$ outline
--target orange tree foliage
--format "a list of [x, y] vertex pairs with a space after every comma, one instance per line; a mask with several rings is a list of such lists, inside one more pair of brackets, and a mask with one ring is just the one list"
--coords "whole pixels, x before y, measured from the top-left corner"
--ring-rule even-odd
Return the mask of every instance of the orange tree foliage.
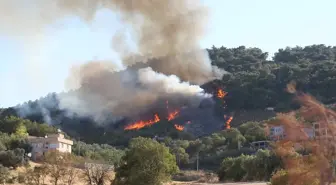
[[[271, 183], [276, 185], [278, 181], [282, 185], [324, 185], [331, 184], [334, 178], [334, 163], [336, 155], [335, 125], [336, 116], [335, 112], [327, 108], [310, 95], [302, 93], [297, 93], [294, 89], [292, 83], [288, 87], [290, 93], [296, 93], [296, 96], [302, 107], [297, 111], [284, 114], [278, 114], [277, 118], [269, 122], [269, 125], [281, 125], [285, 128], [286, 136], [283, 140], [274, 143], [274, 149], [276, 154], [281, 157], [284, 165], [284, 170], [279, 171], [272, 176]], [[315, 130], [315, 136], [310, 139], [304, 130], [305, 126], [313, 128], [316, 124], [319, 126], [319, 130]], [[280, 180], [280, 175], [285, 179], [286, 183]], [[297, 151], [305, 151], [301, 155]]]

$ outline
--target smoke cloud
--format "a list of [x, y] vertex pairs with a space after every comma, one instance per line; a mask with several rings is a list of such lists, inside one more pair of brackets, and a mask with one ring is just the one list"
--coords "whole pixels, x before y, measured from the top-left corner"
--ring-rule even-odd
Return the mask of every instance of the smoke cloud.
[[212, 66], [207, 52], [201, 49], [199, 42], [204, 35], [208, 16], [208, 11], [199, 0], [64, 0], [46, 0], [42, 1], [36, 0], [0, 1], [0, 33], [21, 35], [23, 31], [27, 35], [38, 35], [43, 33], [44, 28], [70, 16], [80, 17], [89, 24], [99, 10], [106, 9], [116, 12], [124, 26], [123, 31], [127, 30], [132, 39], [131, 45], [127, 40], [126, 34], [122, 32], [117, 33], [111, 41], [112, 49], [117, 52], [122, 62], [122, 68], [111, 61], [101, 61], [89, 62], [81, 66], [76, 66], [72, 69], [66, 83], [67, 88], [74, 91], [58, 96], [61, 108], [80, 114], [93, 116], [99, 120], [106, 112], [110, 112], [115, 116], [128, 116], [141, 113], [155, 107], [156, 102], [168, 98], [173, 102], [194, 105], [202, 99], [210, 97], [210, 95], [205, 94], [199, 85], [211, 80], [222, 77], [224, 71]]

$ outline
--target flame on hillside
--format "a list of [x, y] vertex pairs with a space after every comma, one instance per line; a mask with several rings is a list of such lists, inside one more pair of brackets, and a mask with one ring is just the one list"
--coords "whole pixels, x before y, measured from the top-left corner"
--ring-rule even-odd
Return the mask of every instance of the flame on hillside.
[[[145, 127], [149, 127], [160, 121], [162, 121], [161, 120], [158, 114], [155, 114], [153, 119], [151, 120], [146, 121], [142, 120], [136, 122], [129, 125], [124, 128], [124, 130], [137, 130], [141, 129]], [[165, 118], [169, 121], [175, 120], [179, 113], [179, 110], [176, 110], [167, 114], [169, 115]], [[178, 130], [181, 130], [181, 127], [176, 127], [176, 126], [174, 127]], [[168, 110], [168, 101], [166, 101], [166, 104]], [[182, 129], [183, 131], [183, 128]]]
[[[230, 124], [233, 119], [233, 118], [231, 115], [228, 120], [226, 122], [226, 129], [230, 129], [231, 127], [231, 125]], [[223, 117], [226, 118], [226, 116]]]
[[[217, 93], [216, 97], [217, 95], [217, 98], [221, 99], [223, 103], [223, 109], [225, 109], [226, 108], [225, 103], [225, 99], [224, 101], [225, 96], [229, 93], [227, 92], [226, 92], [222, 89], [218, 89]], [[228, 129], [232, 128], [231, 127], [230, 124], [233, 118], [231, 115], [228, 119], [226, 114], [225, 116], [224, 114], [224, 119], [226, 120], [225, 124], [225, 128]]]
[[184, 126], [175, 124], [174, 127], [177, 129], [175, 130], [182, 131], [184, 130]]
[[227, 94], [227, 92], [226, 92], [221, 89], [220, 88], [217, 92], [217, 97], [221, 99], [223, 99]]
[[154, 117], [154, 119], [146, 121], [141, 120], [141, 121], [136, 122], [125, 127], [125, 130], [137, 130], [141, 129], [145, 127], [151, 126], [156, 123], [160, 121], [160, 118], [158, 114], [155, 114]]
[[[141, 129], [145, 127], [149, 127], [153, 125], [161, 120], [158, 114], [154, 114], [154, 119], [146, 121], [142, 120], [126, 126], [124, 130], [137, 130]], [[175, 119], [176, 119], [180, 112], [179, 110], [175, 110], [172, 112], [168, 113], [168, 116], [166, 117], [167, 121], [171, 121]], [[227, 94], [228, 93], [221, 89], [219, 89], [216, 96], [224, 102], [224, 98]], [[233, 117], [231, 116], [226, 122], [226, 129], [230, 129], [231, 128], [230, 123], [232, 121]], [[183, 131], [184, 130], [184, 126], [182, 125], [174, 124], [175, 129], [179, 131]], [[169, 102], [167, 99], [165, 103], [166, 105], [167, 112], [169, 112]], [[191, 121], [188, 121], [184, 124], [191, 124]], [[224, 119], [227, 119], [226, 116], [227, 115], [224, 115]]]
[[169, 113], [169, 114], [167, 118], [168, 121], [170, 121], [174, 119], [178, 116], [179, 112], [178, 110], [173, 111], [175, 112]]

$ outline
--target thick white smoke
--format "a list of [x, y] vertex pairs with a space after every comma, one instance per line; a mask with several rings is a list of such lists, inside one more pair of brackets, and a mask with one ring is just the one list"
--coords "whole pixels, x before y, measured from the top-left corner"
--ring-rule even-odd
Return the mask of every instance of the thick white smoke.
[[138, 70], [138, 74], [139, 82], [148, 89], [154, 93], [162, 94], [181, 94], [191, 96], [197, 96], [205, 98], [211, 97], [211, 95], [209, 94], [204, 93], [204, 91], [200, 86], [196, 85], [192, 85], [188, 82], [181, 82], [181, 80], [175, 75], [164, 75], [163, 73], [159, 73], [155, 72], [152, 68], [148, 67], [147, 68], [143, 68]]
[[[140, 113], [154, 107], [156, 102], [164, 98], [183, 100], [190, 103], [210, 96], [203, 92], [199, 85], [222, 76], [223, 71], [211, 65], [207, 52], [200, 48], [199, 42], [205, 32], [207, 20], [207, 10], [202, 4], [200, 0], [43, 0], [2, 0], [0, 4], [0, 33], [24, 39], [36, 37], [42, 38], [46, 28], [53, 29], [52, 25], [56, 24], [68, 17], [78, 17], [90, 24], [99, 10], [107, 9], [117, 13], [125, 27], [132, 29], [128, 33], [132, 36], [135, 47], [128, 45], [124, 34], [118, 33], [112, 39], [112, 49], [119, 54], [124, 69], [120, 69], [114, 62], [90, 62], [72, 69], [66, 84], [67, 88], [75, 91], [59, 96], [61, 108], [78, 114], [94, 116], [99, 121], [106, 112], [118, 116], [127, 116]], [[28, 39], [28, 45], [34, 46], [32, 39]], [[142, 63], [144, 67], [136, 67]]]

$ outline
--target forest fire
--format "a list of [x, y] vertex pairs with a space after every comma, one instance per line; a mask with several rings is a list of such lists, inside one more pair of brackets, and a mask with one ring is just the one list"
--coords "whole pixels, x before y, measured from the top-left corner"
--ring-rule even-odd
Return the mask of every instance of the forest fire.
[[[228, 93], [221, 89], [220, 88], [217, 92], [217, 98], [222, 99], [224, 106], [223, 104], [223, 109], [225, 109], [226, 108], [225, 103], [224, 97], [225, 99], [225, 97]], [[231, 115], [227, 120], [227, 116], [225, 114], [224, 116], [225, 121], [226, 119], [225, 127], [226, 129], [230, 129], [231, 128], [230, 124], [233, 118]]]
[[[158, 114], [154, 114], [154, 119], [146, 121], [142, 120], [131, 124], [125, 127], [124, 130], [139, 130], [145, 127], [149, 127], [160, 121], [162, 121], [161, 120]], [[180, 110], [175, 110], [171, 112], [169, 110], [169, 102], [167, 99], [165, 102], [167, 111], [168, 113], [167, 118], [166, 116], [167, 121], [171, 121], [175, 119], [179, 116]], [[225, 99], [224, 98], [227, 94], [228, 93], [221, 89], [219, 89], [216, 96], [221, 99]], [[179, 131], [183, 131], [184, 129], [184, 125], [174, 124], [175, 129]], [[230, 127], [230, 122], [231, 122], [233, 118], [231, 116], [226, 122], [226, 128], [229, 129]], [[188, 121], [184, 123], [187, 124], [191, 124], [191, 121]]]
[[[162, 121], [161, 120], [158, 114], [155, 114], [154, 117], [154, 119], [146, 121], [141, 120], [131, 124], [125, 127], [124, 130], [137, 130], [142, 129], [142, 128], [151, 126], [156, 123], [160, 121]], [[173, 112], [169, 113], [166, 119], [169, 121], [171, 121], [175, 119], [178, 116], [179, 112], [180, 111], [176, 110]], [[177, 127], [175, 126], [176, 129], [181, 131], [182, 128], [182, 131], [184, 127], [182, 126]]]
[[175, 111], [171, 113], [170, 112], [167, 118], [168, 121], [170, 121], [176, 118], [179, 113], [179, 111], [175, 110], [177, 111]]
[[217, 92], [217, 97], [221, 99], [223, 99], [227, 94], [227, 92], [226, 92], [221, 89], [220, 88]]
[[142, 120], [134, 123], [127, 126], [126, 126], [124, 130], [138, 130], [145, 127], [150, 126], [160, 121], [160, 118], [158, 114], [155, 114], [154, 117], [154, 119], [148, 121], [144, 121]]
[[[226, 129], [230, 129], [231, 128], [230, 124], [233, 119], [233, 118], [231, 115], [228, 120], [226, 122]], [[224, 118], [226, 117], [225, 115]]]
[[182, 131], [184, 130], [184, 126], [175, 124], [174, 127], [177, 129], [175, 130]]

